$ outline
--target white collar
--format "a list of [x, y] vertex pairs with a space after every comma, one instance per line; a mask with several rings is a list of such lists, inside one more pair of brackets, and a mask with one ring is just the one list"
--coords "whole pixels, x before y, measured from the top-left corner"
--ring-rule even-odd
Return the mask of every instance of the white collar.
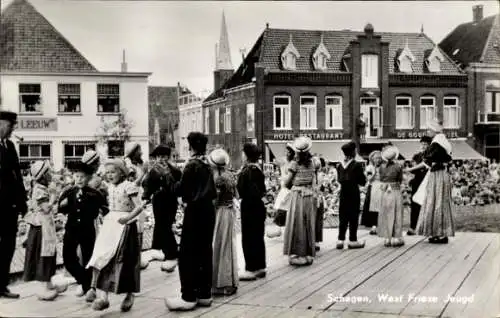
[[344, 161], [342, 161], [342, 165], [344, 169], [348, 167], [351, 163], [352, 161], [353, 163], [354, 159], [350, 159], [350, 160], [346, 162]]
[[442, 147], [448, 154], [449, 155], [451, 155], [452, 151], [452, 147], [450, 143], [447, 139], [445, 135], [443, 133], [439, 133], [433, 138], [432, 143], [436, 143]]

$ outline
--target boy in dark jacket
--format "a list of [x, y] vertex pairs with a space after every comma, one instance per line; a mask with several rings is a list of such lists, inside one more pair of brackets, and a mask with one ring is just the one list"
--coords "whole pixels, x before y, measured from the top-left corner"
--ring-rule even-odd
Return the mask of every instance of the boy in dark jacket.
[[[67, 215], [67, 219], [65, 227], [65, 232], [63, 240], [63, 259], [65, 267], [68, 271], [82, 287], [83, 296], [89, 290], [92, 276], [90, 271], [84, 268], [90, 259], [93, 251], [96, 235], [95, 222], [100, 213], [105, 214], [108, 212], [107, 203], [101, 192], [88, 186], [90, 180], [93, 172], [91, 168], [83, 163], [78, 163], [75, 169], [74, 175], [75, 185], [63, 192], [59, 200], [59, 212]], [[82, 259], [82, 263], [80, 263], [77, 253], [78, 246], [80, 246]]]

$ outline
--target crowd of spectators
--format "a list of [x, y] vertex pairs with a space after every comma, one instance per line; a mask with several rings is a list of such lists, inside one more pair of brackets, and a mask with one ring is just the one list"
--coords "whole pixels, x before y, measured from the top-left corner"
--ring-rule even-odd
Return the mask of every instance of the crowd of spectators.
[[[453, 200], [456, 205], [484, 205], [500, 203], [500, 165], [494, 162], [469, 161], [454, 161], [449, 170], [451, 175], [453, 184], [452, 195]], [[339, 194], [340, 186], [337, 180], [337, 173], [334, 165], [329, 165], [320, 171], [320, 177], [321, 183], [319, 189], [324, 199], [325, 207], [325, 218], [337, 215], [339, 206]], [[271, 218], [274, 214], [273, 207], [274, 199], [279, 191], [279, 170], [277, 166], [268, 165], [265, 171], [268, 192], [266, 198], [268, 214]], [[63, 169], [54, 173], [52, 182], [49, 188], [52, 193], [57, 196], [65, 189], [73, 185], [72, 173], [67, 169]], [[403, 201], [406, 206], [410, 206], [411, 200], [410, 189], [408, 183], [411, 179], [411, 174], [405, 174], [403, 182]], [[64, 228], [65, 216], [56, 212], [56, 226], [58, 230], [58, 236], [62, 237]], [[182, 227], [183, 207], [179, 205], [175, 226], [179, 235]], [[154, 221], [151, 211], [147, 210], [146, 215], [146, 230], [153, 227]], [[19, 226], [19, 236], [24, 236], [27, 232], [26, 224], [21, 218]], [[31, 187], [31, 179], [27, 173], [24, 178], [26, 188], [29, 195]], [[361, 209], [363, 205], [366, 188], [361, 187]], [[404, 165], [412, 165], [407, 161]]]

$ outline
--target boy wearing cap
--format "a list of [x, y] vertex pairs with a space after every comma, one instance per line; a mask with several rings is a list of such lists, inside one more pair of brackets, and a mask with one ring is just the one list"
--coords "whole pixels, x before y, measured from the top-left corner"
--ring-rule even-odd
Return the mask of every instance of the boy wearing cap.
[[338, 179], [341, 186], [339, 200], [339, 232], [338, 236], [337, 249], [344, 249], [345, 235], [349, 227], [349, 241], [348, 248], [353, 249], [365, 247], [365, 243], [358, 242], [357, 237], [357, 232], [359, 220], [360, 206], [360, 191], [359, 187], [365, 185], [366, 179], [363, 168], [360, 163], [355, 161], [356, 151], [356, 144], [352, 141], [342, 146], [342, 150], [345, 157], [344, 161], [338, 166]]
[[[65, 226], [65, 232], [63, 240], [63, 259], [65, 267], [68, 271], [82, 287], [83, 296], [90, 288], [92, 273], [84, 267], [91, 258], [96, 237], [95, 223], [100, 213], [105, 214], [108, 212], [106, 199], [98, 190], [91, 188], [88, 184], [92, 176], [93, 171], [91, 167], [80, 162], [75, 168], [73, 176], [75, 181], [75, 185], [61, 194], [59, 201], [59, 212], [68, 216]], [[77, 249], [79, 245], [81, 250], [82, 264], [80, 264], [77, 254]]]
[[153, 214], [155, 222], [154, 226], [152, 250], [162, 251], [165, 259], [161, 266], [161, 271], [172, 272], [177, 265], [178, 251], [177, 242], [172, 227], [175, 220], [178, 204], [177, 197], [175, 193], [175, 184], [181, 180], [182, 173], [178, 168], [168, 162], [171, 154], [171, 150], [169, 146], [160, 145], [154, 149], [150, 156], [154, 161], [150, 169], [143, 178], [142, 185], [144, 190], [143, 195], [143, 200], [152, 201]]

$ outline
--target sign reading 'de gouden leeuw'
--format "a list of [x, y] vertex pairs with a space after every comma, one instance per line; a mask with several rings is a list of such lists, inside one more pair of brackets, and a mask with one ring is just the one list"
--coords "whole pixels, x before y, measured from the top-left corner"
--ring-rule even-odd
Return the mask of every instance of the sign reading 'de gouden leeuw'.
[[32, 130], [53, 131], [57, 131], [57, 118], [37, 117], [18, 117], [18, 130]]
[[265, 135], [266, 139], [271, 140], [292, 140], [299, 136], [305, 136], [310, 138], [313, 140], [333, 140], [344, 139], [344, 132], [322, 132], [302, 133], [302, 132], [297, 134], [293, 133], [274, 133]]
[[[396, 131], [394, 134], [396, 138], [401, 139], [414, 139], [421, 138], [427, 134], [427, 132], [423, 130], [418, 130], [420, 131]], [[443, 132], [446, 136], [448, 138], [455, 138], [466, 137], [463, 132], [462, 132], [455, 130], [444, 130]]]

